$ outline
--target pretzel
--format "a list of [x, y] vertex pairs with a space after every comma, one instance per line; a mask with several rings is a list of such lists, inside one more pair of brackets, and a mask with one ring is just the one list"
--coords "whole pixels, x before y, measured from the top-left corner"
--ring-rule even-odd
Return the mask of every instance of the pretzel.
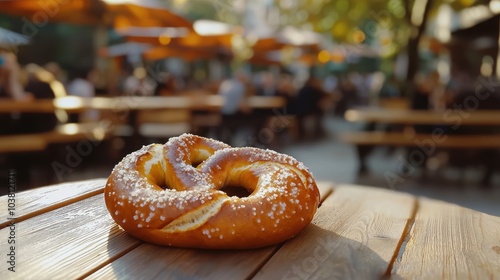
[[[216, 249], [245, 249], [262, 247], [280, 243], [297, 235], [311, 222], [319, 203], [319, 192], [312, 175], [304, 165], [293, 158], [273, 151], [254, 148], [232, 148], [221, 142], [189, 134], [184, 134], [178, 137], [172, 138], [164, 145], [152, 144], [128, 155], [114, 168], [104, 189], [106, 206], [115, 222], [127, 232], [140, 239], [155, 244], [178, 247]], [[243, 187], [250, 195], [241, 197], [223, 191], [229, 187]]]

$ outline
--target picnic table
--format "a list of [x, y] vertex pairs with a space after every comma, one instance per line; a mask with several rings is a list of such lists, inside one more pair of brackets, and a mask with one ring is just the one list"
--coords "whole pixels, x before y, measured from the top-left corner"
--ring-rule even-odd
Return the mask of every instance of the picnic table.
[[[413, 150], [420, 149], [421, 158], [427, 158], [433, 154], [436, 148], [449, 149], [463, 149], [483, 151], [487, 149], [491, 149], [487, 154], [494, 155], [494, 149], [500, 148], [500, 136], [497, 129], [500, 125], [500, 110], [447, 110], [441, 111], [379, 108], [371, 107], [363, 107], [355, 109], [351, 109], [345, 112], [345, 119], [350, 122], [365, 124], [363, 131], [351, 131], [343, 132], [339, 135], [339, 139], [344, 142], [356, 145], [357, 152], [360, 164], [359, 169], [360, 174], [367, 171], [366, 159], [375, 146], [388, 146], [405, 147]], [[490, 160], [484, 160], [487, 170], [482, 180], [485, 185], [489, 184], [493, 168]], [[483, 132], [467, 133], [468, 134], [458, 133], [464, 127], [489, 128]], [[399, 131], [380, 131], [379, 128], [387, 128], [386, 124], [391, 125]]]
[[[23, 101], [8, 99], [0, 99], [0, 113], [10, 113], [14, 112], [25, 113], [52, 113], [63, 110], [69, 113], [79, 113], [89, 110], [98, 110], [109, 113], [110, 120], [103, 117], [104, 121], [82, 126], [88, 132], [96, 130], [102, 130], [102, 127], [110, 127], [118, 131], [122, 126], [113, 122], [126, 120], [127, 129], [121, 129], [133, 138], [128, 142], [134, 150], [142, 145], [140, 129], [140, 116], [150, 116], [158, 122], [163, 122], [162, 113], [173, 113], [178, 118], [185, 115], [191, 116], [191, 123], [185, 120], [187, 128], [185, 132], [189, 131], [189, 125], [196, 125], [217, 122], [220, 118], [215, 118], [211, 115], [203, 115], [195, 120], [193, 112], [202, 111], [218, 114], [224, 103], [224, 97], [216, 95], [187, 95], [185, 96], [133, 96], [111, 97], [97, 97], [85, 98], [73, 96], [69, 96], [52, 99], [44, 99], [29, 101]], [[61, 126], [53, 131], [44, 134], [36, 133], [13, 136], [9, 135], [0, 137], [0, 152], [38, 151], [43, 149], [49, 144], [53, 143], [54, 135], [59, 137], [57, 142], [65, 142], [60, 140], [77, 139], [74, 135], [70, 137], [65, 133], [61, 133], [61, 128], [65, 126]], [[274, 109], [280, 109], [286, 105], [286, 100], [281, 97], [273, 97], [252, 96], [247, 99], [249, 107], [257, 111], [270, 112]], [[86, 135], [79, 133], [80, 139], [87, 139]], [[162, 131], [156, 127], [153, 127], [153, 131]], [[176, 129], [174, 134], [180, 134]], [[249, 117], [256, 117], [254, 114]]]
[[[51, 113], [58, 109], [70, 112], [81, 112], [89, 109], [104, 110], [117, 112], [122, 111], [150, 110], [159, 109], [175, 109], [206, 110], [219, 111], [224, 103], [224, 97], [216, 95], [197, 95], [193, 96], [133, 96], [111, 97], [93, 97], [87, 98], [72, 96], [61, 97], [53, 99], [43, 99], [31, 101], [22, 101], [7, 99], [0, 100], [0, 113], [22, 112], [39, 113]], [[286, 105], [285, 99], [281, 97], [250, 96], [247, 100], [249, 106], [254, 109], [265, 109], [280, 108]]]
[[500, 277], [500, 218], [447, 203], [385, 189], [353, 185], [336, 185], [326, 182], [319, 182], [322, 202], [312, 223], [298, 236], [278, 245], [252, 250], [203, 250], [163, 247], [142, 242], [123, 231], [112, 219], [106, 209], [103, 196], [105, 178], [50, 186], [13, 194], [9, 205], [7, 196], [0, 198], [0, 242], [1, 254], [0, 279], [262, 279], [378, 279], [391, 276], [397, 279], [491, 279]]
[[400, 109], [373, 108], [368, 107], [363, 108], [346, 110], [345, 117], [347, 121], [354, 122], [362, 122], [371, 123], [369, 122], [410, 125], [423, 124], [459, 126], [464, 125], [500, 125], [500, 110], [450, 110], [440, 111], [422, 110]]

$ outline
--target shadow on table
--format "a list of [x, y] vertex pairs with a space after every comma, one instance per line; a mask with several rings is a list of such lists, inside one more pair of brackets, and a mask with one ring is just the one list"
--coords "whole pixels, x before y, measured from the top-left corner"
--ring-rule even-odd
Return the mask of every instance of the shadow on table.
[[[244, 250], [200, 250], [163, 247], [146, 243], [142, 244], [120, 258], [112, 262], [108, 269], [106, 276], [113, 276], [119, 279], [253, 279], [378, 279], [384, 278], [388, 265], [378, 254], [364, 244], [341, 236], [333, 232], [311, 224], [303, 233], [287, 242], [282, 246], [272, 246], [260, 249]], [[116, 245], [125, 242], [133, 242], [133, 237], [123, 232], [117, 235], [117, 229], [111, 229], [108, 242], [108, 253], [116, 252]], [[112, 240], [116, 238], [121, 240]]]
[[365, 244], [369, 237], [365, 232], [359, 232], [359, 239], [363, 240], [363, 243], [341, 236], [334, 232], [323, 228], [314, 224], [310, 224], [300, 235], [286, 243], [279, 250], [256, 275], [256, 279], [327, 279], [331, 280], [340, 279], [384, 279], [389, 264]]

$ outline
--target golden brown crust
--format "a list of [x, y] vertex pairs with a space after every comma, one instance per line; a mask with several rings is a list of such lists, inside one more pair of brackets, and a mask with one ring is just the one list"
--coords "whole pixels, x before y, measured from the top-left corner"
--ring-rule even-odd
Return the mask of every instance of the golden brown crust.
[[[254, 248], [280, 243], [296, 235], [311, 222], [319, 203], [319, 192], [311, 174], [304, 165], [291, 157], [268, 150], [253, 148], [232, 148], [220, 142], [189, 134], [185, 134], [168, 141], [165, 145], [155, 144], [149, 145], [127, 156], [116, 166], [108, 179], [105, 189], [105, 201], [112, 218], [128, 232], [136, 237], [155, 244], [182, 247], [221, 249]], [[226, 186], [238, 186], [246, 188], [251, 194], [246, 197], [229, 196], [220, 189]]]

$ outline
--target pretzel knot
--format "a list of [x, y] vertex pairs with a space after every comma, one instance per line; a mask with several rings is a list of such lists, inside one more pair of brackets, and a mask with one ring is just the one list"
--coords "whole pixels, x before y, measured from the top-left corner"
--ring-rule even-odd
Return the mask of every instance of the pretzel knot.
[[[254, 148], [233, 148], [221, 142], [189, 134], [184, 134], [178, 137], [172, 138], [164, 145], [152, 144], [128, 155], [115, 167], [108, 179], [105, 189], [105, 203], [112, 217], [125, 231], [138, 238], [148, 242], [163, 245], [181, 247], [221, 249], [258, 248], [282, 242], [298, 234], [311, 222], [319, 203], [319, 192], [312, 175], [304, 165], [293, 158], [273, 151]], [[244, 195], [231, 195], [231, 191], [244, 190]]]

